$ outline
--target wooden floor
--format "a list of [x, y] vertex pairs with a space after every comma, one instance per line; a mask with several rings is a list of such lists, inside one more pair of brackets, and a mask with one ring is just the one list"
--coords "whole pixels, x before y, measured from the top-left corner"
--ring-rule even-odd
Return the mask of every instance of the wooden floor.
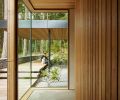
[[0, 100], [7, 100], [7, 79], [0, 79]]
[[23, 100], [75, 100], [75, 90], [60, 89], [44, 89], [36, 88], [32, 88], [23, 96], [24, 97], [20, 99]]
[[[29, 80], [23, 79], [19, 79], [18, 81], [19, 83], [19, 87], [18, 85], [19, 89], [19, 93], [18, 91], [20, 98], [30, 87], [30, 78]], [[7, 79], [0, 79], [0, 100], [7, 100]], [[32, 63], [33, 71], [39, 71], [44, 65], [39, 62], [41, 61], [33, 61]], [[19, 67], [19, 71], [30, 71], [30, 63], [23, 63], [25, 64], [20, 64]], [[24, 77], [24, 76], [28, 76], [29, 78], [30, 74], [23, 74], [25, 73], [21, 74], [19, 72], [19, 76]], [[7, 74], [6, 73], [2, 73], [1, 72], [0, 77], [7, 77]], [[6, 67], [5, 69], [1, 69], [4, 71], [7, 71]], [[33, 74], [33, 76], [37, 76], [37, 74]], [[36, 80], [32, 80], [33, 82]]]
[[27, 100], [75, 100], [75, 91], [73, 90], [34, 90], [33, 92]]

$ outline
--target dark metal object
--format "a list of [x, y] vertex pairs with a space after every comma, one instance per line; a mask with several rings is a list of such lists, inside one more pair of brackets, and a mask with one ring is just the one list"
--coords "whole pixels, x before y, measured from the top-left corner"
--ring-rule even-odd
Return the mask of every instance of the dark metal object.
[[50, 73], [51, 61], [50, 63], [51, 59], [51, 33], [50, 28], [48, 34], [49, 40], [48, 45], [49, 49], [49, 53], [48, 60], [48, 67]]

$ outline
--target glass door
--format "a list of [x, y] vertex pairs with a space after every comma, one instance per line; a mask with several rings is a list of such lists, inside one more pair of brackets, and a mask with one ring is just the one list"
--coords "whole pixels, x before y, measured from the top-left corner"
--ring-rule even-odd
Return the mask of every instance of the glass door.
[[7, 56], [8, 50], [8, 34], [7, 27], [8, 13], [7, 6], [8, 8], [8, 1], [6, 0], [0, 0], [0, 100], [7, 100], [7, 76], [8, 62], [8, 54]]
[[60, 13], [32, 13], [32, 58], [34, 57], [38, 58], [34, 60], [32, 62], [32, 79], [33, 87], [42, 88], [68, 88], [68, 15], [67, 11], [66, 13], [58, 12]]
[[22, 0], [19, 0], [18, 5], [18, 43], [17, 47], [18, 57], [18, 95], [20, 100], [28, 90], [28, 89], [33, 88], [44, 88], [64, 88], [68, 89], [68, 41], [69, 43], [68, 36], [68, 12], [50, 13], [31, 13], [27, 8], [23, 2]]
[[18, 47], [17, 45], [18, 49], [17, 48], [18, 52], [18, 93], [19, 99], [24, 95], [27, 90], [31, 87], [32, 83], [31, 77], [32, 77], [31, 71], [32, 67], [31, 63], [32, 59], [31, 54], [31, 27], [32, 29], [31, 23], [32, 25], [31, 21], [32, 23], [31, 16], [31, 12], [27, 8], [23, 2], [22, 0], [19, 0], [18, 5]]

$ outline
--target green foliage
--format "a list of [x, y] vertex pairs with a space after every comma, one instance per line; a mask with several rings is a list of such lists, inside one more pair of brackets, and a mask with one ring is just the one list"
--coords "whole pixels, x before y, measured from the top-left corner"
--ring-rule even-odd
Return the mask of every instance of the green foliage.
[[55, 19], [58, 20], [68, 20], [68, 16], [67, 13], [56, 13]]
[[4, 0], [0, 0], [0, 20], [4, 18]]
[[59, 81], [60, 77], [60, 68], [56, 67], [54, 67], [50, 69], [50, 73], [48, 70], [49, 69], [41, 70], [40, 73], [39, 77], [42, 78], [47, 78], [51, 81], [57, 81], [55, 80]]
[[50, 80], [55, 81], [57, 80], [58, 82], [60, 78], [60, 69], [57, 67], [53, 67], [50, 72]]
[[24, 14], [25, 12], [25, 6], [22, 0], [19, 0], [18, 5], [18, 13], [20, 13]]
[[48, 77], [49, 73], [48, 75], [48, 70], [41, 70], [40, 73], [40, 77]]
[[59, 52], [57, 53], [52, 56], [52, 60], [51, 61], [53, 65], [56, 65], [67, 64], [68, 56], [67, 57], [67, 52], [62, 52], [64, 53]]
[[[51, 20], [68, 20], [68, 13], [64, 13], [63, 12], [59, 13], [32, 13], [32, 19], [35, 20], [48, 20], [46, 19]], [[40, 53], [44, 52], [48, 53], [49, 49], [48, 43], [50, 42], [47, 40], [32, 40], [32, 52], [33, 56], [35, 54], [42, 54]], [[51, 54], [54, 54], [59, 52], [63, 49], [64, 50], [68, 49], [67, 46], [68, 48], [68, 44], [66, 43], [69, 43], [65, 40], [51, 40]], [[27, 8], [23, 2], [22, 0], [19, 0], [18, 5], [18, 11], [20, 18], [20, 20], [31, 19], [27, 17], [31, 17], [29, 15], [30, 12], [27, 9]], [[21, 54], [25, 51], [23, 49], [24, 45], [24, 41], [23, 39], [19, 39], [18, 42], [18, 51], [19, 55], [23, 55]], [[27, 47], [28, 55], [30, 54], [30, 43], [27, 43]], [[55, 58], [54, 62], [59, 62], [61, 63], [63, 59], [59, 58], [57, 58], [59, 59]], [[22, 34], [24, 34], [23, 32]]]
[[58, 40], [52, 40], [51, 45], [51, 51], [54, 53], [60, 52], [61, 48], [61, 42]]

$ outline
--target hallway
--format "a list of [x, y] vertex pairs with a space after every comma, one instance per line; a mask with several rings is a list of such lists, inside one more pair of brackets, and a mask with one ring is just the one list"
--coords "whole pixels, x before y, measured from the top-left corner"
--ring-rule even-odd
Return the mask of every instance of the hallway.
[[[4, 2], [2, 4], [3, 8], [1, 11], [1, 19], [7, 21], [7, 24], [6, 28], [2, 27], [2, 31], [8, 31], [8, 79], [7, 77], [8, 85], [7, 83], [8, 94], [7, 96], [8, 100], [69, 100], [120, 100], [120, 0], [22, 0], [6, 0], [8, 5], [6, 6]], [[48, 59], [48, 67], [50, 72], [51, 63], [50, 61], [51, 55], [55, 53], [49, 52], [53, 50], [52, 49], [59, 53], [56, 48], [51, 48], [52, 40], [59, 39], [57, 38], [51, 38], [51, 33], [56, 33], [58, 34], [53, 34], [53, 37], [58, 37], [66, 43], [62, 46], [63, 45], [62, 41], [59, 41], [60, 45], [58, 47], [64, 47], [63, 50], [68, 47], [68, 53], [67, 60], [63, 59], [62, 60], [67, 61], [68, 75], [68, 83], [71, 84], [67, 87], [72, 90], [59, 89], [57, 88], [49, 90], [48, 88], [43, 89], [38, 86], [34, 87], [30, 85], [29, 86], [23, 94], [21, 99], [18, 98], [20, 89], [18, 89], [19, 85], [17, 76], [20, 75], [22, 76], [25, 75], [24, 79], [28, 79], [25, 77], [29, 74], [30, 77], [36, 77], [38, 73], [32, 74], [32, 63], [29, 63], [28, 67], [26, 67], [25, 73], [28, 74], [19, 73], [17, 65], [17, 55], [19, 50], [19, 54], [24, 54], [29, 53], [30, 57], [30, 62], [32, 62], [32, 55], [34, 54], [47, 53]], [[60, 35], [56, 31], [59, 27], [55, 23], [51, 23], [53, 18], [61, 20], [65, 20], [67, 18], [68, 23], [67, 27], [61, 27], [66, 30], [64, 31], [60, 29], [62, 34]], [[19, 20], [23, 20], [29, 24], [21, 24], [27, 28], [24, 31], [24, 27], [19, 27]], [[42, 31], [38, 29], [40, 28], [37, 20], [41, 20], [41, 22], [45, 20], [45, 27], [41, 24]], [[4, 8], [8, 6], [8, 16], [7, 20], [4, 17], [5, 13]], [[58, 73], [50, 79], [55, 79], [59, 80]], [[44, 76], [49, 78], [49, 73], [43, 73], [42, 77]], [[62, 51], [57, 57], [62, 56], [62, 59], [65, 54], [61, 55]], [[55, 40], [53, 47], [57, 47]], [[30, 71], [26, 73], [26, 71], [29, 66]], [[57, 13], [50, 16], [48, 13]], [[57, 62], [56, 57], [53, 62], [55, 63]], [[17, 42], [17, 38], [19, 35], [19, 42]], [[40, 69], [37, 64], [36, 63], [36, 68]], [[33, 27], [34, 22], [37, 27]], [[65, 33], [69, 33], [68, 35], [64, 36]], [[53, 17], [59, 15], [62, 17]], [[17, 30], [21, 28], [23, 31]], [[0, 33], [4, 36], [4, 32]], [[21, 43], [19, 47], [17, 43]], [[30, 84], [34, 81], [29, 81]], [[26, 82], [21, 81], [22, 84]], [[15, 9], [19, 7], [21, 9]], [[62, 14], [67, 12], [68, 14]], [[66, 18], [65, 15], [69, 15]], [[53, 25], [54, 27], [48, 27]], [[53, 28], [56, 30], [53, 32]], [[61, 38], [65, 36], [67, 38]], [[23, 9], [22, 7], [27, 7]], [[40, 40], [45, 40], [45, 42]], [[67, 45], [67, 40], [69, 42]], [[18, 47], [18, 51], [16, 50]], [[39, 13], [41, 14], [34, 14]], [[28, 86], [27, 84], [24, 85]], [[33, 80], [33, 78], [30, 79]]]
[[[27, 100], [75, 100], [75, 91], [73, 90], [61, 90], [63, 89], [59, 90], [46, 90], [48, 89], [44, 90], [38, 89], [33, 89], [31, 94], [32, 95], [28, 96]], [[23, 98], [22, 100], [24, 100]]]

